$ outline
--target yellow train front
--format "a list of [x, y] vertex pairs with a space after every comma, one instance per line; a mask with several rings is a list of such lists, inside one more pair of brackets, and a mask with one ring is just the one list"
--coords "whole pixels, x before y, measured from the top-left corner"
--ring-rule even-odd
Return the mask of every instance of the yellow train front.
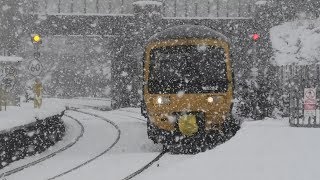
[[156, 143], [161, 143], [171, 150], [181, 153], [196, 153], [212, 147], [224, 137], [232, 135], [238, 130], [238, 126], [231, 114], [233, 103], [233, 90], [234, 86], [232, 68], [230, 57], [230, 47], [229, 40], [221, 34], [209, 28], [202, 26], [198, 26], [182, 25], [165, 30], [157, 34], [150, 38], [145, 48], [144, 61], [144, 72], [143, 99], [141, 109], [144, 116], [148, 118], [148, 136]]

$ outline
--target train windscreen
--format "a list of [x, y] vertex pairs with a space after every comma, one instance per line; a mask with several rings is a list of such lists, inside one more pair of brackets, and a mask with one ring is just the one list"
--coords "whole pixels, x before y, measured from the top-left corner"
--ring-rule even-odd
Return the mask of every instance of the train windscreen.
[[224, 49], [220, 47], [209, 46], [205, 45], [198, 45], [188, 46], [183, 45], [179, 46], [174, 46], [157, 48], [151, 51], [148, 85], [149, 94], [174, 94], [182, 92], [185, 93], [213, 93], [226, 92], [227, 90], [228, 84], [226, 68], [226, 59]]

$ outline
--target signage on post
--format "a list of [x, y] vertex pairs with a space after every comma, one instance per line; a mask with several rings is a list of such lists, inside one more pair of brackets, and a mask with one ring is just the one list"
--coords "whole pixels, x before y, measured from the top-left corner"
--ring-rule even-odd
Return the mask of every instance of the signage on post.
[[34, 61], [30, 61], [32, 62], [30, 63], [28, 68], [31, 75], [32, 74], [34, 76], [39, 76], [41, 73], [43, 69], [43, 67], [41, 63], [37, 60], [32, 60]]
[[315, 117], [317, 107], [316, 92], [316, 88], [305, 88], [304, 91], [304, 97], [303, 101], [304, 105], [304, 117], [306, 118], [313, 117], [311, 118]]

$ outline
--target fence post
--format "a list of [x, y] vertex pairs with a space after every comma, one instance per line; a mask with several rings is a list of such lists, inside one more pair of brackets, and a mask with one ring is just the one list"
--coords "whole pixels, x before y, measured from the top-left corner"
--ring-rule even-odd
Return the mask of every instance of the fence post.
[[175, 0], [174, 3], [174, 17], [177, 17], [177, 0]]
[[188, 17], [188, 0], [186, 0], [185, 3], [185, 17]]
[[229, 2], [231, 1], [227, 0], [226, 3], [226, 17], [229, 17]]
[[238, 17], [241, 17], [241, 4], [240, 0], [238, 0]]
[[220, 0], [216, 0], [216, 12], [217, 10], [216, 14], [218, 18], [219, 17], [220, 5]]
[[199, 16], [198, 15], [198, 3], [195, 3], [195, 17]]
[[99, 13], [99, 0], [96, 0], [96, 13]]
[[59, 0], [58, 3], [58, 13], [61, 13], [61, 0]]
[[2, 88], [0, 88], [0, 111], [2, 111], [2, 98], [3, 100]]
[[124, 12], [124, 0], [121, 0], [121, 14], [125, 13]]
[[111, 14], [112, 13], [111, 9], [112, 11], [112, 5], [111, 0], [109, 0], [108, 3], [108, 13]]
[[208, 0], [207, 3], [207, 7], [208, 5], [207, 10], [208, 12], [207, 13], [208, 18], [210, 16], [211, 6], [210, 1]]
[[71, 3], [70, 10], [72, 14], [74, 10], [74, 0], [71, 0]]

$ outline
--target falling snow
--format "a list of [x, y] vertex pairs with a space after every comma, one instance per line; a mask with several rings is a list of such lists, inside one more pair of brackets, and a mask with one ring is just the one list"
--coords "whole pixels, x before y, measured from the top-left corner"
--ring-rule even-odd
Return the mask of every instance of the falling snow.
[[[320, 111], [318, 107], [320, 91], [320, 1], [284, 0], [280, 1], [266, 0], [154, 0], [88, 1], [58, 0], [0, 0], [0, 179], [106, 179], [127, 179], [137, 170], [136, 179], [182, 179], [186, 180], [202, 179], [239, 180], [299, 179], [320, 180], [318, 171], [319, 133]], [[138, 171], [162, 152], [163, 148], [169, 151], [146, 170]], [[305, 88], [311, 89], [315, 96], [311, 99], [305, 96]], [[41, 84], [41, 95], [36, 94], [36, 82]], [[40, 34], [40, 41], [36, 42], [31, 38]], [[42, 102], [39, 109], [33, 102]], [[213, 112], [206, 107], [215, 108]], [[194, 154], [189, 156], [179, 153]]]

